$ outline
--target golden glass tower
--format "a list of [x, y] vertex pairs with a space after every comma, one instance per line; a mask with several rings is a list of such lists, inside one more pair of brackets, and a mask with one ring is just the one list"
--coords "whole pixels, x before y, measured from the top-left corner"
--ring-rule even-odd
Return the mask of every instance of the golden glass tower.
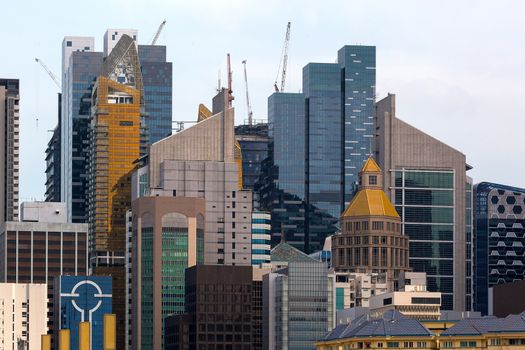
[[125, 318], [125, 259], [126, 237], [126, 212], [131, 206], [131, 175], [136, 167], [135, 161], [140, 157], [141, 137], [141, 112], [143, 104], [143, 87], [139, 61], [134, 39], [124, 34], [104, 62], [92, 93], [92, 108], [89, 138], [90, 144], [88, 178], [88, 209], [90, 265], [95, 275], [111, 275], [113, 279], [113, 311], [117, 316], [117, 338], [118, 348], [124, 348]]

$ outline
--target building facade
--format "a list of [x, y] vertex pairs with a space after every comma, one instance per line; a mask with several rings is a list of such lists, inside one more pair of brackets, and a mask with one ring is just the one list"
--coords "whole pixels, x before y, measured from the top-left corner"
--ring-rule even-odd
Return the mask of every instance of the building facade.
[[240, 178], [240, 167], [234, 156], [234, 110], [228, 106], [227, 90], [223, 89], [214, 99], [215, 114], [180, 132], [151, 145], [147, 161], [148, 165], [137, 170], [133, 176], [132, 199], [148, 195], [176, 197], [204, 198], [206, 202], [205, 245], [205, 264], [222, 264], [251, 265], [251, 234], [252, 191], [243, 190]]
[[20, 147], [19, 143], [20, 123], [19, 105], [20, 99], [20, 88], [18, 79], [0, 79], [0, 131], [3, 141], [0, 147], [0, 217], [2, 221], [18, 221], [19, 185], [19, 157]]
[[[320, 250], [326, 236], [335, 233], [339, 216], [354, 195], [358, 178], [357, 173], [371, 152], [371, 144], [374, 126], [375, 60], [375, 46], [345, 46], [339, 50], [337, 63], [310, 63], [303, 68], [303, 93], [275, 93], [268, 98], [270, 150], [269, 163], [264, 167], [265, 177], [261, 191], [261, 208], [272, 212], [272, 243], [277, 244], [281, 235], [281, 227], [285, 230], [287, 242], [308, 253]], [[295, 130], [292, 135], [288, 130]]]
[[2, 307], [0, 309], [0, 344], [2, 349], [14, 349], [41, 350], [41, 335], [47, 334], [47, 288], [45, 284], [35, 283], [0, 283], [0, 302]]
[[185, 312], [185, 269], [204, 262], [205, 201], [201, 198], [192, 198], [155, 196], [139, 198], [132, 203], [133, 224], [132, 253], [132, 324], [132, 348], [137, 350], [158, 349], [164, 348], [164, 321], [167, 316], [173, 314], [181, 314]]
[[335, 326], [334, 289], [334, 278], [329, 275], [324, 263], [313, 259], [287, 243], [283, 242], [273, 248], [271, 253], [272, 267], [272, 272], [263, 276], [263, 349], [285, 349], [294, 350], [315, 349], [314, 342], [322, 337]]
[[[268, 136], [268, 123], [259, 122], [251, 125], [247, 124], [235, 126], [235, 137], [240, 146], [242, 155], [242, 167], [243, 187], [253, 191], [261, 175], [262, 167], [262, 162], [268, 157], [268, 147], [269, 143]], [[254, 192], [254, 207], [257, 208], [258, 199], [256, 195], [257, 192]]]
[[112, 314], [112, 280], [111, 276], [59, 276], [54, 279], [55, 307], [54, 315], [56, 324], [54, 335], [55, 344], [61, 345], [59, 339], [59, 331], [65, 329], [69, 330], [70, 338], [71, 350], [75, 350], [79, 349], [79, 327], [81, 322], [90, 322], [90, 343], [92, 349], [103, 349], [104, 325], [104, 314]]
[[335, 301], [336, 311], [339, 311], [351, 308], [361, 307], [366, 308], [370, 307], [370, 299], [372, 296], [382, 294], [388, 292], [387, 277], [385, 273], [361, 273], [335, 272]]
[[58, 121], [57, 125], [54, 129], [45, 151], [46, 170], [45, 171], [46, 177], [45, 188], [46, 186], [45, 197], [45, 202], [61, 202], [61, 124], [62, 93], [58, 93]]
[[252, 240], [251, 251], [252, 255], [251, 264], [255, 266], [266, 263], [270, 263], [271, 259], [270, 253], [271, 251], [271, 217], [270, 213], [255, 211], [252, 214], [251, 228], [252, 232]]
[[87, 224], [54, 223], [50, 222], [5, 222], [0, 227], [0, 278], [0, 282], [9, 283], [32, 283], [47, 284], [46, 300], [48, 304], [47, 319], [47, 327], [51, 333], [54, 329], [54, 296], [53, 281], [54, 277], [67, 274], [80, 276], [88, 274], [87, 257]]
[[525, 231], [525, 189], [513, 187], [493, 183], [483, 182], [474, 186], [474, 303], [474, 310], [479, 311], [484, 315], [489, 314], [489, 302], [488, 293], [490, 288], [500, 284], [508, 283], [525, 278], [525, 249], [524, 245]]
[[253, 310], [255, 301], [251, 298], [258, 297], [253, 292], [252, 266], [201, 265], [197, 265], [186, 269], [186, 286], [185, 305], [186, 313], [182, 315], [173, 315], [166, 318], [165, 328], [166, 332], [164, 349], [177, 349], [181, 350], [222, 348], [243, 349], [261, 349], [260, 344], [254, 343], [252, 332], [257, 331], [252, 324], [254, 315]]
[[373, 158], [369, 157], [359, 173], [359, 189], [341, 217], [341, 233], [332, 236], [332, 265], [335, 271], [358, 273], [385, 273], [389, 291], [394, 291], [396, 287], [395, 282], [401, 273], [409, 270], [408, 264], [409, 260], [409, 238], [402, 234], [401, 219], [394, 207], [382, 189], [383, 181], [382, 171]]
[[385, 170], [383, 187], [397, 211], [401, 219], [403, 235], [410, 239], [410, 266], [414, 271], [427, 273], [429, 291], [442, 292], [442, 309], [447, 310], [470, 310], [472, 291], [467, 282], [471, 275], [471, 233], [472, 223], [470, 202], [471, 198], [470, 178], [465, 173], [470, 168], [466, 163], [465, 155], [397, 118], [395, 112], [395, 95], [391, 94], [377, 103], [377, 136], [374, 148], [379, 165]]

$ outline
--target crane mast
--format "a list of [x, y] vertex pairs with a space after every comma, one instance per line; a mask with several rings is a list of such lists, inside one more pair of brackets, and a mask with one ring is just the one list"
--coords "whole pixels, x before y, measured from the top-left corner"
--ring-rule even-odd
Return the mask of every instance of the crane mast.
[[244, 67], [244, 73], [246, 92], [246, 99], [248, 118], [248, 124], [251, 125], [253, 120], [252, 117], [253, 115], [250, 103], [249, 97], [248, 82], [247, 75], [246, 64], [247, 60], [243, 60], [242, 63]]
[[227, 60], [228, 80], [228, 103], [229, 107], [232, 107], [232, 102], [234, 99], [232, 87], [232, 73], [230, 59], [230, 55], [228, 52], [227, 56]]
[[[288, 56], [288, 52], [290, 37], [291, 22], [288, 22], [286, 31], [284, 44], [276, 78], [274, 85], [275, 92], [283, 92], [285, 87], [286, 74], [287, 68]], [[281, 73], [281, 79], [280, 90], [277, 84], [278, 83], [279, 73]], [[281, 64], [282, 66], [282, 74], [281, 71]]]
[[35, 58], [35, 61], [41, 65], [42, 67], [48, 74], [54, 82], [61, 92], [62, 92], [62, 89], [61, 84], [58, 80], [54, 73], [47, 67], [41, 59], [37, 58]]
[[152, 40], [150, 45], [155, 45], [158, 38], [166, 23], [166, 20], [164, 20], [159, 26]]

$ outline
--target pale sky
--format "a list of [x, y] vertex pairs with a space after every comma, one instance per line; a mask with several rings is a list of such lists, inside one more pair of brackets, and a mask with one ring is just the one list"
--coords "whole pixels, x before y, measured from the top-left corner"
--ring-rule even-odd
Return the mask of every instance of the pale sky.
[[380, 99], [390, 92], [397, 94], [397, 116], [429, 134], [463, 152], [474, 169], [468, 173], [476, 183], [486, 180], [525, 188], [524, 136], [525, 96], [525, 28], [523, 21], [525, 1], [399, 1], [310, 1], [200, 0], [180, 1], [169, 0], [153, 1], [124, 0], [90, 1], [17, 1], [1, 4], [2, 30], [0, 34], [0, 78], [20, 78], [21, 90], [21, 170], [20, 200], [44, 199], [45, 167], [44, 150], [57, 120], [56, 86], [33, 58], [40, 57], [59, 77], [61, 66], [61, 41], [66, 35], [95, 36], [97, 52], [103, 49], [103, 34], [107, 28], [138, 28], [140, 45], [148, 43], [164, 18], [168, 21], [156, 44], [167, 45], [168, 60], [173, 62], [173, 120], [194, 120], [199, 102], [210, 105], [217, 83], [218, 70], [222, 71], [222, 82], [226, 82], [226, 53], [232, 56], [236, 117], [240, 124], [246, 117], [244, 81], [241, 60], [247, 60], [251, 104], [256, 119], [266, 119], [268, 97], [272, 92], [284, 38], [286, 22], [292, 23], [286, 91], [297, 92], [301, 89], [302, 67], [309, 62], [335, 62], [338, 49], [347, 44], [375, 45], [377, 49], [377, 92]]

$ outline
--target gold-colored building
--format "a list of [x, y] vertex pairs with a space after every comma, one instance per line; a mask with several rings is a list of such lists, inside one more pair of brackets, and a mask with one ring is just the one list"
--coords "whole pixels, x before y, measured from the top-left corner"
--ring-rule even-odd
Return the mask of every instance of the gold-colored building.
[[341, 220], [341, 234], [337, 234], [332, 237], [332, 263], [336, 271], [360, 273], [386, 273], [389, 291], [394, 291], [394, 283], [400, 272], [410, 270], [408, 262], [409, 252], [409, 239], [402, 234], [400, 217], [388, 198], [382, 189], [382, 171], [371, 156], [363, 166], [359, 174], [359, 190], [342, 215]]
[[89, 140], [90, 144], [88, 178], [88, 209], [90, 265], [95, 275], [111, 275], [113, 279], [113, 310], [117, 316], [117, 338], [118, 348], [124, 348], [125, 316], [125, 260], [126, 238], [126, 212], [131, 206], [131, 175], [136, 167], [136, 160], [140, 158], [141, 136], [141, 111], [143, 103], [143, 87], [139, 61], [134, 39], [124, 34], [104, 62], [92, 92], [92, 108]]
[[[317, 350], [383, 349], [440, 350], [525, 350], [525, 313], [518, 315], [510, 315], [504, 318], [485, 317], [481, 318], [462, 319], [456, 322], [446, 321], [433, 321], [433, 323], [443, 322], [437, 329], [427, 328], [428, 323], [420, 322], [414, 319], [410, 319], [396, 311], [390, 311], [381, 318], [372, 318], [364, 316], [347, 325], [339, 325], [321, 340], [315, 344]], [[440, 326], [446, 327], [444, 331]]]

